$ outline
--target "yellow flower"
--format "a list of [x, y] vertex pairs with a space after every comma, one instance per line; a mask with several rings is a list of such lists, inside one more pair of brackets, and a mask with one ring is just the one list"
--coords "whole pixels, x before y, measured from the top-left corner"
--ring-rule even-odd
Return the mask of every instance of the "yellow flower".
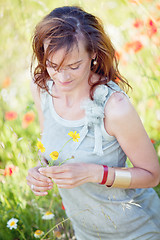
[[80, 138], [79, 132], [78, 134], [77, 131], [73, 132], [72, 131], [67, 134], [74, 139], [73, 140], [73, 141], [78, 142], [78, 138]]
[[43, 217], [42, 215], [42, 219], [46, 220], [50, 220], [50, 219], [54, 218], [54, 214], [50, 211], [47, 211]]
[[45, 148], [41, 142], [42, 141], [38, 141], [37, 144], [38, 149], [42, 152], [45, 152]]
[[44, 232], [40, 230], [36, 230], [34, 234], [35, 239], [36, 238], [40, 238], [44, 233]]
[[49, 155], [52, 159], [53, 160], [57, 160], [59, 155], [60, 154], [56, 151], [54, 151]]

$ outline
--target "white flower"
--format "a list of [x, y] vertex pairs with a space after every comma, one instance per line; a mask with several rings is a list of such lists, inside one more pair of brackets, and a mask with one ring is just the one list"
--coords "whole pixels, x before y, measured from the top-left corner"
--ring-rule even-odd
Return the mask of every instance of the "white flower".
[[47, 211], [43, 217], [42, 218], [42, 219], [47, 220], [49, 220], [53, 218], [54, 216], [54, 214], [52, 212], [48, 211]]
[[14, 218], [12, 218], [7, 222], [7, 226], [11, 231], [13, 227], [15, 230], [17, 227], [17, 225], [18, 219]]
[[40, 238], [44, 233], [44, 232], [40, 230], [36, 230], [34, 234], [35, 239], [36, 238]]

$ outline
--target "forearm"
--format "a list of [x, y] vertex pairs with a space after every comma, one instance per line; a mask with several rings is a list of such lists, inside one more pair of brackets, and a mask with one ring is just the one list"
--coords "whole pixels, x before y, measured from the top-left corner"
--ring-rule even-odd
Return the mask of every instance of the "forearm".
[[[122, 171], [121, 173], [123, 174], [123, 171], [129, 171], [131, 175], [131, 179], [130, 184], [127, 188], [146, 188], [153, 187], [159, 184], [159, 176], [156, 176], [150, 172], [146, 170], [138, 168], [132, 167], [134, 168], [125, 168], [127, 169], [119, 168], [114, 168], [108, 167], [108, 175], [106, 183], [107, 186], [112, 186], [114, 182], [115, 178], [115, 172], [116, 170], [120, 170]], [[103, 177], [104, 169], [102, 165], [99, 165], [93, 164], [91, 167], [90, 173], [92, 173], [92, 181], [95, 182], [99, 183], [101, 182]]]

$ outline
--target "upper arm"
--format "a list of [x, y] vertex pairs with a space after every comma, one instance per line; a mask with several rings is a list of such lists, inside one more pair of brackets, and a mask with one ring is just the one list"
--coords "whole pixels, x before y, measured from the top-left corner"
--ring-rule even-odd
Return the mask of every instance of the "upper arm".
[[30, 85], [30, 87], [33, 98], [38, 114], [39, 121], [40, 125], [41, 132], [43, 132], [43, 127], [44, 119], [41, 107], [40, 91], [37, 85], [32, 81]]
[[130, 102], [124, 94], [120, 93], [114, 93], [110, 98], [106, 105], [105, 110], [105, 127], [109, 134], [115, 136], [124, 151], [132, 163], [134, 167], [141, 168], [153, 173], [159, 174], [159, 164], [157, 156], [154, 148], [152, 143], [148, 136], [138, 115], [134, 108]]

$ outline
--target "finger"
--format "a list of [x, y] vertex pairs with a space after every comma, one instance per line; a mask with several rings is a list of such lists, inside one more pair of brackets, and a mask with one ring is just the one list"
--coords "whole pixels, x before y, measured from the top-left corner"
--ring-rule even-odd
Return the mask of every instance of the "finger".
[[31, 184], [32, 184], [36, 186], [42, 187], [46, 187], [53, 186], [53, 182], [50, 183], [46, 182], [40, 181], [36, 179], [31, 176], [29, 177], [27, 176], [26, 178], [28, 183], [29, 182]]
[[37, 196], [44, 196], [48, 194], [48, 192], [37, 192], [33, 190], [31, 191]]
[[69, 173], [65, 172], [60, 172], [62, 173], [45, 173], [43, 174], [49, 178], [54, 179], [70, 179], [74, 177], [75, 177], [73, 173], [69, 172], [71, 173], [67, 172]]
[[[52, 189], [53, 187], [54, 186], [41, 187], [37, 186], [32, 183], [28, 182], [28, 186], [29, 185], [31, 189], [32, 191], [41, 192], [45, 192]], [[31, 187], [33, 184], [33, 188], [31, 188]]]
[[32, 170], [28, 171], [28, 176], [34, 177], [36, 179], [40, 181], [51, 183], [52, 183], [52, 180], [45, 176], [41, 174], [37, 171], [30, 169]]
[[61, 166], [44, 167], [42, 169], [42, 167], [38, 169], [39, 172], [46, 175], [48, 173], [61, 173], [67, 171], [68, 171], [68, 166], [67, 168], [65, 164]]

